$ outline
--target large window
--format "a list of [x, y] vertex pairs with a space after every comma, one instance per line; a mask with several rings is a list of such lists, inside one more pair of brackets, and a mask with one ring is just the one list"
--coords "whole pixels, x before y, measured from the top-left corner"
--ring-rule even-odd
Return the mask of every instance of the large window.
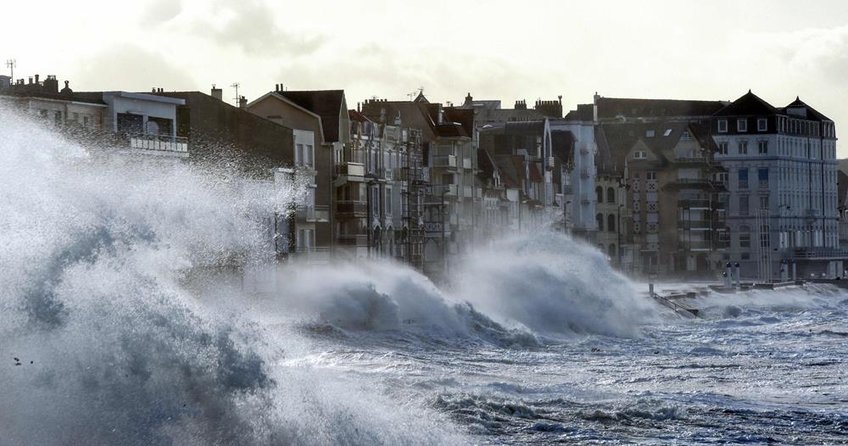
[[757, 130], [761, 132], [763, 132], [767, 131], [767, 119], [765, 118], [759, 118], [757, 121]]
[[739, 141], [738, 142], [738, 152], [741, 156], [748, 153], [748, 146], [747, 141], [743, 140]]
[[610, 187], [607, 190], [607, 202], [609, 203], [613, 203], [613, 205], [616, 201], [614, 188]]
[[739, 194], [739, 216], [745, 216], [749, 215], [749, 194]]
[[728, 123], [726, 119], [720, 119], [717, 124], [718, 132], [722, 133], [726, 133], [728, 130]]
[[616, 230], [616, 219], [614, 214], [609, 214], [607, 218], [607, 230], [610, 232], [615, 232]]
[[603, 189], [601, 186], [597, 186], [599, 187], [596, 187], [596, 200], [598, 204], [603, 203]]
[[751, 239], [750, 228], [747, 226], [741, 226], [739, 230], [740, 233], [739, 238], [739, 244], [740, 248], [750, 248], [751, 244]]
[[768, 141], [764, 140], [760, 141], [758, 141], [758, 154], [767, 154], [768, 152]]
[[738, 132], [747, 132], [747, 119], [743, 118], [739, 118], [741, 119], [737, 119], [737, 128]]
[[603, 227], [604, 219], [602, 214], [598, 213], [596, 216], [596, 222], [598, 227], [598, 231], [603, 231]]
[[728, 153], [728, 143], [726, 142], [722, 142], [718, 143], [718, 153], [722, 155], [727, 155]]

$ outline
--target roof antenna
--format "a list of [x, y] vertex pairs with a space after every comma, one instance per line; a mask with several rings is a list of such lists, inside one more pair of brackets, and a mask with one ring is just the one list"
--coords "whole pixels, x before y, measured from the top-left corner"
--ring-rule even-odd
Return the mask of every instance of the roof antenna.
[[235, 88], [236, 96], [234, 99], [236, 106], [239, 106], [240, 97], [238, 92], [239, 86], [240, 88], [240, 83], [236, 82], [230, 85], [231, 87]]

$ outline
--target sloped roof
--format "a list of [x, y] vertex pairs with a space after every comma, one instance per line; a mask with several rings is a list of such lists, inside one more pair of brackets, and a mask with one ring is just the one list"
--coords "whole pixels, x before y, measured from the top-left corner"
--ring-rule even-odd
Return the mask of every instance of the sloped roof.
[[344, 108], [344, 90], [315, 90], [311, 91], [281, 91], [277, 93], [298, 105], [320, 116], [321, 118], [325, 142], [335, 142], [339, 141], [340, 114], [345, 112]]
[[594, 104], [578, 104], [577, 109], [569, 111], [565, 116], [566, 121], [594, 121]]
[[806, 112], [806, 118], [817, 121], [832, 121], [831, 119], [814, 109], [810, 106], [804, 102], [800, 100], [800, 98], [796, 96], [796, 98], [793, 102], [782, 108], [778, 109], [781, 113], [787, 113], [787, 109], [792, 108], [804, 108]]
[[[720, 101], [686, 100], [664, 99], [607, 98], [606, 98], [602, 97], [597, 99], [598, 119], [633, 118], [660, 118], [683, 117], [710, 116], [724, 107], [727, 103]], [[585, 109], [581, 113], [589, 113]], [[588, 108], [592, 104], [586, 104]]]
[[714, 116], [743, 116], [754, 115], [761, 116], [778, 114], [778, 110], [767, 102], [754, 94], [749, 90], [747, 93], [716, 112]]

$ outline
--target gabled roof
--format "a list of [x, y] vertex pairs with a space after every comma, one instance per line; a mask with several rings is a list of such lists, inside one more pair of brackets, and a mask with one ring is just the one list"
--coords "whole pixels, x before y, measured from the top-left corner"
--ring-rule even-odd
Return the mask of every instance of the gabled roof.
[[349, 110], [348, 115], [351, 121], [362, 122], [373, 122], [373, 121], [360, 112], [356, 110]]
[[747, 93], [721, 109], [715, 112], [714, 116], [752, 116], [750, 115], [764, 116], [777, 114], [778, 110], [767, 102], [754, 94], [749, 90]]
[[816, 110], [811, 107], [804, 102], [800, 100], [800, 98], [796, 96], [796, 99], [791, 103], [784, 107], [778, 110], [782, 113], [787, 114], [791, 114], [787, 111], [790, 109], [805, 109], [804, 113], [807, 120], [808, 119], [818, 121], [832, 121], [832, 120]]
[[344, 90], [315, 90], [311, 91], [279, 91], [277, 94], [286, 98], [298, 105], [320, 116], [322, 123], [322, 128], [325, 142], [335, 142], [340, 141], [339, 136], [340, 118], [341, 114], [346, 112]]

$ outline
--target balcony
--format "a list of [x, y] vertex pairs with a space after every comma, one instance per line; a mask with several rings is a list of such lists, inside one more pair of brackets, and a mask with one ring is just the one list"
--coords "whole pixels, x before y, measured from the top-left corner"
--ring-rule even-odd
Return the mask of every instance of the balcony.
[[456, 168], [457, 166], [456, 155], [447, 155], [445, 156], [433, 156], [433, 167], [440, 168]]
[[818, 248], [801, 248], [793, 250], [793, 258], [798, 259], [821, 260], [848, 260], [848, 250], [836, 248], [827, 248], [822, 247]]
[[131, 134], [129, 137], [129, 144], [131, 149], [141, 151], [152, 154], [166, 155], [171, 156], [184, 157], [188, 157], [188, 139], [183, 137], [175, 137], [163, 135]]
[[337, 202], [336, 207], [337, 213], [339, 218], [351, 217], [356, 218], [362, 218], [367, 216], [367, 203], [363, 201], [347, 200], [342, 200]]
[[298, 206], [296, 212], [296, 217], [298, 221], [311, 222], [325, 222], [329, 221], [329, 207], [325, 205], [321, 206]]
[[368, 247], [368, 235], [364, 234], [339, 234], [337, 240], [338, 244], [342, 246]]
[[338, 165], [336, 167], [336, 171], [337, 175], [343, 176], [354, 177], [364, 177], [365, 173], [365, 168], [364, 164], [360, 163], [349, 162], [344, 164]]

